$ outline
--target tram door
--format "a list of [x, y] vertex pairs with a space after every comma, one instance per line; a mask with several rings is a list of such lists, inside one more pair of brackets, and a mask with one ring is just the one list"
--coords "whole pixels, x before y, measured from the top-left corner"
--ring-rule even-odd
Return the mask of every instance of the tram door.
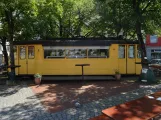
[[136, 51], [136, 45], [125, 45], [121, 44], [123, 45], [119, 45], [118, 52], [118, 60], [119, 64], [118, 64], [119, 66], [118, 67], [122, 75], [123, 74], [136, 74], [137, 72], [137, 74], [141, 71], [137, 71], [140, 70], [140, 65], [136, 65], [135, 62], [140, 61], [140, 58], [135, 57], [137, 56], [136, 53], [137, 49]]
[[135, 66], [136, 67], [135, 61], [136, 62], [135, 56], [136, 56], [135, 52], [136, 54], [135, 45], [127, 45], [127, 74], [134, 74], [136, 73], [135, 69], [136, 70]]
[[21, 67], [19, 67], [19, 74], [33, 74], [34, 72], [34, 68], [33, 70], [34, 66], [34, 62], [35, 56], [34, 50], [35, 52], [34, 46], [27, 46], [23, 45], [25, 46], [19, 46], [19, 58], [18, 62], [20, 66], [21, 64]]

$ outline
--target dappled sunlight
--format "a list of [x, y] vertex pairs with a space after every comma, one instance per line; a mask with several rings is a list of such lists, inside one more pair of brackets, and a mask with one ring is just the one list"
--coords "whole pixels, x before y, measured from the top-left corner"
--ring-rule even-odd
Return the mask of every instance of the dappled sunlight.
[[[32, 90], [37, 93], [41, 93], [48, 90], [51, 85], [50, 84], [48, 85], [43, 85], [45, 84], [38, 86], [37, 85], [31, 86]], [[56, 84], [52, 84], [52, 87], [56, 87], [58, 85]]]
[[6, 87], [5, 85], [0, 85], [0, 97], [4, 97], [13, 95], [18, 92], [19, 92], [19, 89], [20, 91], [22, 87], [18, 86], [10, 86]]
[[128, 80], [125, 82], [132, 83], [136, 82], [136, 80]]
[[153, 98], [157, 98], [158, 95], [160, 95], [160, 92], [155, 92], [157, 93], [151, 94], [152, 95], [142, 97], [131, 101], [116, 105], [117, 106], [113, 106], [109, 108], [103, 110], [103, 112], [104, 114], [109, 116], [114, 119], [118, 119], [118, 120], [120, 119], [125, 120], [125, 119], [129, 120], [133, 120], [137, 119], [138, 120], [142, 120], [152, 118], [157, 115], [161, 113], [161, 102], [159, 102], [155, 99]]
[[42, 103], [48, 111], [53, 112], [55, 112], [63, 110], [68, 108], [75, 107], [75, 103], [78, 101], [80, 104], [84, 104], [87, 103], [115, 95], [126, 93], [127, 91], [139, 88], [139, 84], [135, 83], [131, 83], [125, 84], [128, 82], [124, 81], [89, 81], [84, 82], [80, 81], [81, 82], [72, 81], [54, 82], [54, 85], [51, 80], [51, 84], [43, 84], [38, 87], [34, 86], [31, 87], [34, 92], [40, 99]]
[[115, 87], [111, 87], [111, 89], [115, 89], [121, 87], [119, 86], [113, 86]]
[[121, 94], [127, 94], [127, 92], [121, 92]]
[[103, 87], [99, 87], [96, 85], [92, 85], [94, 84], [90, 85], [84, 85], [79, 88], [80, 89], [76, 89], [72, 92], [75, 92], [76, 95], [82, 94], [90, 90], [92, 90], [103, 89]]
[[90, 85], [84, 85], [79, 88], [82, 89], [87, 89], [92, 87], [96, 87], [96, 85], [92, 85], [94, 84]]

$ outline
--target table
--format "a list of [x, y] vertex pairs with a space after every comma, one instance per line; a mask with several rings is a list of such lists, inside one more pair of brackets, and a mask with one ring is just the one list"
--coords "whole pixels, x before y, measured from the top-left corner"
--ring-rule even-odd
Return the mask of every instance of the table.
[[141, 98], [128, 102], [127, 102], [123, 104], [117, 105], [107, 109], [102, 110], [102, 113], [106, 115], [110, 118], [114, 120], [147, 120], [152, 118], [160, 114], [161, 114], [161, 101], [156, 99], [160, 96], [161, 98], [161, 92], [158, 96], [158, 93], [153, 94], [148, 96], [145, 96]]
[[75, 66], [81, 66], [82, 70], [82, 80], [84, 80], [84, 66], [90, 66], [90, 64], [75, 64]]
[[21, 67], [21, 65], [16, 65], [12, 66], [11, 65], [7, 66], [7, 68], [12, 68], [10, 69], [14, 68]]

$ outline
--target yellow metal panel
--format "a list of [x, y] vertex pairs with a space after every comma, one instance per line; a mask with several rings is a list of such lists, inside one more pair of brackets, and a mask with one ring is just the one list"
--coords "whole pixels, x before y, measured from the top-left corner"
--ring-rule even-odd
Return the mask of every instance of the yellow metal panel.
[[121, 74], [126, 74], [126, 59], [120, 59], [118, 60], [119, 64], [118, 62], [119, 66], [119, 70]]
[[90, 75], [94, 75], [94, 74], [98, 75], [102, 75], [113, 74], [113, 69], [111, 68], [111, 64], [115, 65], [115, 61], [110, 59], [111, 60], [105, 59], [87, 59], [62, 59], [58, 60], [44, 60], [43, 65], [40, 66], [42, 67], [38, 69], [43, 72], [41, 73], [45, 75], [45, 74], [60, 75], [81, 75], [82, 73], [81, 67], [79, 66], [74, 66], [77, 64], [90, 64], [90, 66], [85, 66], [84, 69], [84, 74]]
[[[136, 73], [138, 76], [141, 72], [142, 67], [141, 64], [136, 64]], [[136, 62], [141, 62], [141, 59], [136, 59]]]
[[28, 74], [33, 74], [35, 71], [35, 63], [36, 63], [35, 59], [28, 59], [27, 62], [27, 68], [28, 66], [27, 71]]
[[135, 59], [129, 59], [128, 57], [127, 62], [127, 74], [135, 74]]

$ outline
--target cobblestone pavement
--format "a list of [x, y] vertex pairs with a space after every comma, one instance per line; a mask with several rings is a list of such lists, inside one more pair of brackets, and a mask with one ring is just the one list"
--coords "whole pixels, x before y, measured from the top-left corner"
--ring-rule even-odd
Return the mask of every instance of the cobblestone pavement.
[[86, 104], [83, 105], [79, 108], [71, 108], [64, 110], [60, 112], [52, 113], [46, 112], [42, 105], [41, 106], [40, 100], [36, 98], [31, 89], [25, 85], [10, 86], [10, 87], [1, 85], [0, 88], [0, 120], [88, 120], [88, 119], [101, 114], [102, 109], [104, 109], [113, 106], [117, 104], [123, 103], [127, 101], [133, 100], [142, 96], [153, 93], [157, 91], [161, 90], [161, 85], [150, 85], [152, 86], [144, 85], [140, 86], [140, 88], [132, 91], [122, 93], [122, 94], [115, 96], [113, 96], [96, 101]]

